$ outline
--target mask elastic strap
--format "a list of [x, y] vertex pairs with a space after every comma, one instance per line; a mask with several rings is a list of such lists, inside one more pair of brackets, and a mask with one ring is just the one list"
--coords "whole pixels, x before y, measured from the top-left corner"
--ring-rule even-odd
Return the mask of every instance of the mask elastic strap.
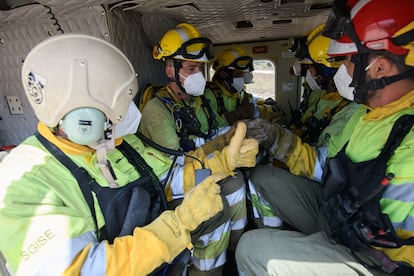
[[230, 92], [234, 93], [238, 92], [233, 86], [233, 70], [231, 69], [225, 68], [227, 69], [224, 69], [225, 76], [223, 80], [227, 88]]

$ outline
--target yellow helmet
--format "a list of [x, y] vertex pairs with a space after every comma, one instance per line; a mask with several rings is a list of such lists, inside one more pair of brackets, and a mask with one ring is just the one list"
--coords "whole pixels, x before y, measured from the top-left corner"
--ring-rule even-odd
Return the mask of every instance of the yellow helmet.
[[200, 62], [208, 62], [212, 58], [211, 51], [212, 43], [208, 38], [202, 37], [200, 33], [193, 25], [186, 23], [181, 23], [173, 29], [166, 32], [158, 44], [153, 47], [153, 55], [154, 59], [165, 61], [166, 58], [170, 58]]
[[414, 42], [412, 36], [407, 35], [408, 33], [413, 31], [414, 29], [414, 21], [412, 21], [412, 22], [408, 24], [394, 34], [394, 40], [396, 44], [407, 50], [408, 50], [408, 52], [405, 59], [405, 64], [409, 66], [414, 66]]
[[245, 51], [241, 48], [237, 47], [233, 47], [228, 49], [227, 49], [220, 54], [213, 64], [213, 69], [216, 71], [222, 68], [226, 68], [243, 71], [244, 72], [250, 72], [254, 70], [253, 65], [253, 61], [252, 57], [248, 56]]
[[321, 24], [313, 30], [311, 32], [307, 38], [306, 43], [308, 47], [308, 51], [310, 56], [314, 62], [319, 63], [331, 68], [338, 68], [342, 64], [342, 60], [338, 61], [331, 59], [328, 55], [328, 51], [330, 43], [330, 39], [322, 35], [322, 31], [324, 30], [325, 24]]

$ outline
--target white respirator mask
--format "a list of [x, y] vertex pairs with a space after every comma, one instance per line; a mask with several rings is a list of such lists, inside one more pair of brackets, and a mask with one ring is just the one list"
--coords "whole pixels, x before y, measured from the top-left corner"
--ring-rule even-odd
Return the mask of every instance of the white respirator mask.
[[183, 88], [185, 89], [185, 93], [191, 95], [196, 96], [200, 96], [204, 94], [205, 84], [206, 86], [206, 81], [202, 72], [198, 72], [185, 77], [181, 74], [179, 74], [184, 80]]
[[237, 78], [233, 78], [233, 83], [230, 85], [237, 91], [235, 92], [239, 92], [244, 88], [245, 82], [245, 81], [243, 77], [239, 77]]
[[131, 102], [128, 108], [128, 110], [125, 116], [125, 118], [115, 125], [115, 139], [122, 137], [129, 134], [133, 134], [137, 132], [138, 128], [142, 115], [138, 108], [137, 107], [134, 102]]
[[248, 84], [253, 83], [253, 74], [252, 72], [248, 72], [243, 74], [245, 75], [243, 76], [245, 84]]
[[312, 75], [309, 70], [307, 70], [305, 79], [309, 86], [312, 90], [320, 90], [321, 88], [318, 84], [315, 79]]
[[346, 66], [343, 64], [341, 64], [334, 76], [333, 78], [338, 91], [341, 96], [346, 99], [352, 101], [354, 100], [354, 87], [349, 87], [349, 85], [352, 81], [352, 77], [348, 74]]

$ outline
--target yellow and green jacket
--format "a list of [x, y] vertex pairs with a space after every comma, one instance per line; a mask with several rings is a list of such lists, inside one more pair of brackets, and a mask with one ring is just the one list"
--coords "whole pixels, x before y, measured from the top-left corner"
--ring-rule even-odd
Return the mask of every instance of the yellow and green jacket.
[[[173, 259], [166, 244], [153, 233], [141, 227], [135, 228], [133, 235], [115, 238], [112, 244], [98, 239], [94, 219], [75, 178], [70, 171], [57, 160], [39, 141], [35, 136], [31, 136], [10, 152], [0, 163], [0, 250], [4, 255], [11, 272], [18, 275], [146, 275], [162, 264]], [[100, 186], [109, 187], [108, 183], [98, 166], [96, 151], [86, 146], [77, 145], [55, 136], [44, 124], [39, 123], [38, 132], [65, 153], [77, 166], [84, 168]], [[134, 135], [128, 135], [115, 141], [118, 146], [124, 139], [138, 152], [161, 180], [165, 177], [173, 161], [164, 154], [152, 148], [147, 147]], [[194, 168], [200, 164], [189, 159], [182, 165], [175, 165], [167, 186], [181, 197], [194, 186], [194, 178], [187, 175], [194, 175]], [[116, 149], [107, 153], [107, 160], [111, 163], [118, 185], [123, 186], [140, 178], [138, 171], [131, 165], [120, 151]], [[94, 199], [98, 228], [103, 227], [105, 223], [98, 202]]]
[[[145, 106], [143, 111], [139, 129], [141, 133], [152, 140], [159, 145], [172, 149], [180, 149], [180, 138], [177, 132], [177, 125], [171, 109], [164, 103], [159, 98], [167, 97], [174, 105], [183, 106], [183, 104], [167, 86], [157, 92], [157, 96], [150, 100]], [[192, 107], [195, 111], [196, 116], [201, 125], [201, 130], [203, 133], [207, 133], [209, 129], [209, 116], [203, 108], [201, 97], [195, 96], [185, 101], [186, 104]], [[216, 135], [220, 133], [220, 129], [227, 126], [227, 122], [217, 113], [217, 103], [214, 96], [210, 90], [206, 90], [204, 95], [209, 102], [216, 124]], [[204, 139], [194, 136], [190, 137], [195, 141], [197, 147], [205, 143]]]
[[[384, 106], [373, 109], [363, 105], [359, 106], [342, 130], [337, 135], [330, 138], [327, 148], [316, 149], [303, 144], [299, 141], [292, 154], [289, 158], [287, 164], [291, 172], [297, 175], [303, 175], [320, 181], [326, 157], [334, 157], [348, 141], [345, 153], [355, 163], [371, 160], [377, 158], [388, 138], [395, 121], [404, 114], [414, 115], [414, 90], [397, 100]], [[390, 182], [381, 199], [380, 204], [382, 212], [388, 215], [399, 238], [406, 239], [414, 236], [414, 172], [413, 168], [414, 160], [414, 128], [405, 137], [387, 163], [385, 175], [392, 172], [395, 176]], [[387, 254], [393, 261], [405, 262], [414, 267], [414, 246], [410, 245], [395, 249], [377, 248]]]

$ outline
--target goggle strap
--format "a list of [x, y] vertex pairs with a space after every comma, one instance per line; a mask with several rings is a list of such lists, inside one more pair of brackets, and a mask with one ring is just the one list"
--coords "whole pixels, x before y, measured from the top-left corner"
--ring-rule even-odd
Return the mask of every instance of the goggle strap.
[[[211, 59], [212, 57], [211, 50], [210, 50], [212, 43], [210, 39], [204, 37], [200, 37], [198, 38], [194, 38], [189, 40], [185, 42], [178, 48], [176, 52], [171, 55], [171, 57], [173, 57], [179, 55], [183, 56], [184, 58], [193, 59], [197, 59], [201, 57], [205, 54], [206, 54], [207, 59]], [[198, 54], [192, 54], [187, 52], [186, 49], [189, 45], [195, 44], [199, 44], [197, 43], [204, 44], [205, 44], [205, 47], [204, 47], [200, 50]]]
[[[228, 67], [232, 67], [236, 69], [237, 70], [241, 70], [250, 69], [248, 70], [253, 71], [253, 59], [251, 57], [247, 56], [243, 56], [234, 60]], [[240, 66], [237, 64], [241, 61], [244, 61], [245, 60], [249, 62], [244, 66]]]

